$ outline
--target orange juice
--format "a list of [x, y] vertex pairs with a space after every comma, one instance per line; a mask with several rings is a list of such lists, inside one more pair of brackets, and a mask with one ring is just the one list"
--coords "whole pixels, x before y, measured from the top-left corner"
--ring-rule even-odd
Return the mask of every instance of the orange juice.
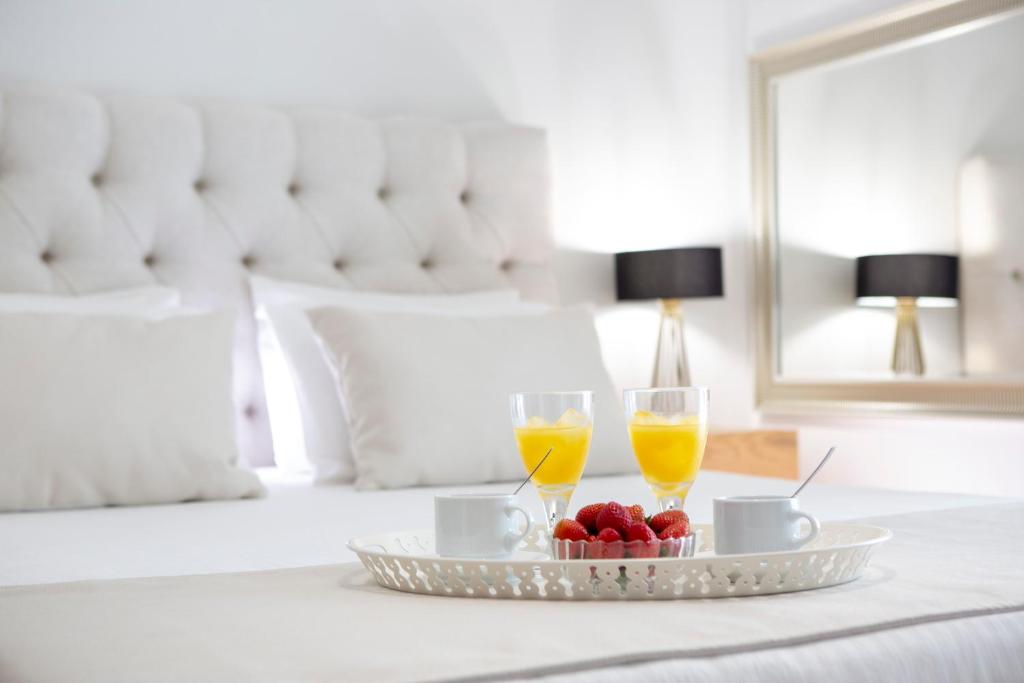
[[657, 497], [674, 496], [683, 498], [698, 474], [707, 440], [707, 428], [698, 418], [690, 416], [664, 417], [638, 410], [628, 426], [633, 449], [641, 471]]
[[521, 457], [527, 472], [532, 471], [551, 448], [551, 454], [533, 477], [533, 481], [540, 491], [556, 492], [567, 490], [571, 492], [581, 477], [587, 459], [592, 432], [592, 425], [588, 423], [567, 425], [542, 423], [544, 421], [530, 420], [535, 424], [515, 428], [515, 435]]

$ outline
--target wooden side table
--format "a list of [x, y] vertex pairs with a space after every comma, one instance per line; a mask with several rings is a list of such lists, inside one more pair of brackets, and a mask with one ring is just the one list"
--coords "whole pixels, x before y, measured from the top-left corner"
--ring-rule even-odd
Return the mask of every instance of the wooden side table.
[[733, 432], [712, 432], [709, 436], [705, 454], [702, 465], [702, 469], [795, 480], [799, 478], [799, 467], [797, 449], [797, 435], [796, 431], [774, 430], [750, 430]]

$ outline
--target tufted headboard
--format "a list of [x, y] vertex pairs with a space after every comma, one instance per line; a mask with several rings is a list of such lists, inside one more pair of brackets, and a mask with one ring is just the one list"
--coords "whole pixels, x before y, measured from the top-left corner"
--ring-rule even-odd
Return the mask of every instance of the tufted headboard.
[[254, 465], [273, 462], [247, 287], [247, 274], [346, 288], [417, 293], [438, 293], [516, 287], [529, 299], [552, 301], [555, 295], [548, 202], [549, 182], [544, 132], [500, 123], [451, 124], [422, 119], [367, 120], [325, 109], [284, 110], [248, 105], [197, 103], [150, 97], [101, 97], [69, 90], [35, 89], [0, 92], [0, 291], [75, 294], [161, 283], [181, 290], [185, 304], [240, 307], [235, 379], [241, 456]]

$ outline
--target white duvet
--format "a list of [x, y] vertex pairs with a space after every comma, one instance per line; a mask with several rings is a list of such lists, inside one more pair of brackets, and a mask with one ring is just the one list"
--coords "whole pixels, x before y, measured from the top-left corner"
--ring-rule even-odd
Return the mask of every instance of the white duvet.
[[[457, 489], [416, 489], [358, 493], [346, 486], [318, 486], [268, 470], [260, 473], [269, 495], [257, 500], [0, 515], [0, 585], [42, 584], [87, 579], [205, 574], [339, 563], [354, 559], [344, 544], [350, 536], [404, 528], [430, 527], [433, 494]], [[866, 630], [784, 640], [752, 647], [749, 633], [735, 648], [619, 657], [586, 666], [547, 666], [544, 679], [560, 683], [647, 681], [831, 681], [897, 680], [904, 681], [1017, 681], [1024, 672], [1024, 612], [1012, 612], [879, 626]], [[95, 609], [80, 610], [60, 596], [81, 595], [87, 602], [93, 591], [133, 589], [121, 581], [110, 584], [68, 584], [21, 589], [0, 589], [9, 599], [6, 607], [28, 609], [16, 621], [35, 620], [41, 631], [35, 636], [20, 626], [7, 633], [17, 657], [5, 661], [0, 644], [0, 670], [17, 671], [17, 680], [62, 680], [66, 672], [94, 665], [94, 680], [183, 680], [174, 673], [219, 681], [283, 680], [272, 673], [278, 669], [290, 680], [322, 680], [313, 671], [314, 658], [328, 670], [351, 644], [340, 630], [334, 647], [303, 659], [275, 657], [267, 650], [234, 657], [227, 651], [268, 635], [271, 650], [299, 646], [277, 641], [277, 621], [284, 606], [259, 593], [269, 603], [238, 625], [249, 633], [239, 640], [213, 623], [226, 617], [204, 599], [189, 616], [190, 627], [170, 631], [202, 643], [215, 632], [226, 643], [224, 653], [203, 646], [182, 659], [180, 646], [144, 638], [132, 646], [136, 661], [127, 668], [90, 646], [76, 648], [78, 659], [52, 658], [53, 646], [68, 654], [71, 642], [82, 635], [76, 624], [98, 617]], [[802, 507], [827, 520], [922, 512], [934, 511], [997, 501], [973, 496], [892, 492], [815, 484], [801, 497]], [[710, 499], [719, 494], [790, 493], [794, 483], [704, 471], [686, 504], [696, 522], [710, 522]], [[453, 680], [454, 668], [387, 664], [395, 649], [390, 634], [382, 633], [379, 644], [366, 643], [358, 649], [379, 680]], [[576, 494], [579, 503], [597, 500], [649, 501], [644, 483], [635, 476], [586, 479]], [[507, 680], [519, 666], [494, 674], [494, 660], [468, 660], [453, 650], [463, 675], [477, 667], [486, 680]], [[297, 572], [327, 572], [332, 589], [315, 603], [343, 598], [335, 583], [338, 570], [367, 581], [359, 566]], [[104, 628], [116, 639], [128, 639], [124, 621], [111, 622], [104, 616], [89, 633], [92, 639]], [[147, 629], [167, 628], [166, 606], [152, 613]], [[384, 593], [385, 601], [402, 611], [412, 597]], [[870, 580], [853, 585], [854, 594], [871, 603]], [[747, 603], [746, 599], [714, 603], [754, 608], [767, 602]], [[572, 608], [615, 612], [616, 605], [586, 605]], [[457, 601], [451, 607], [485, 606], [485, 601]], [[526, 491], [523, 499], [539, 513], [534, 493]], [[105, 614], [113, 607], [100, 592], [96, 596]], [[564, 636], [567, 624], [551, 623], [553, 633]], [[245, 604], [227, 601], [224, 610], [244, 610]], [[884, 553], [875, 572], [886, 576]], [[268, 574], [252, 574], [252, 581], [273, 580]], [[129, 608], [126, 613], [146, 621], [149, 617]], [[692, 612], [696, 603], [670, 606]], [[172, 577], [168, 588], [188, 588]], [[471, 488], [507, 490], [507, 484]], [[245, 586], [224, 578], [231, 590]], [[30, 606], [36, 598], [53, 607]], [[195, 622], [200, 607], [210, 613]], [[411, 627], [421, 621], [407, 612]], [[57, 636], [63, 624], [69, 641]], [[544, 626], [536, 620], [527, 620], [530, 628]], [[701, 625], [688, 619], [686, 631]], [[494, 609], [518, 609], [507, 603]], [[765, 621], [765, 635], [775, 630]], [[164, 667], [149, 666], [160, 659]]]
[[1024, 595], [1019, 570], [1024, 539], [1024, 506], [1020, 502], [868, 518], [895, 531], [895, 538], [880, 549], [864, 576], [854, 583], [818, 591], [735, 599], [603, 603], [457, 599], [396, 593], [376, 586], [359, 563], [251, 572], [0, 587], [0, 679], [27, 683], [70, 680], [108, 683], [150, 681], [396, 681], [508, 680], [517, 676], [550, 676], [563, 683], [592, 681], [906, 681], [1019, 681], [1024, 670]]

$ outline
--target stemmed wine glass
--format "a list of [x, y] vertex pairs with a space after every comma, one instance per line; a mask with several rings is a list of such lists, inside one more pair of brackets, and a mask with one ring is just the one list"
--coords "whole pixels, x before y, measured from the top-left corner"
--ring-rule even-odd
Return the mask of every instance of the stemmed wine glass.
[[510, 395], [511, 415], [517, 444], [526, 472], [530, 474], [547, 455], [543, 463], [533, 475], [532, 481], [544, 505], [549, 532], [565, 516], [570, 499], [581, 477], [589, 451], [592, 433], [593, 411], [593, 391], [570, 391], [566, 392], [518, 392]]
[[631, 443], [642, 474], [656, 497], [662, 511], [675, 508], [681, 508], [699, 470], [706, 447], [709, 394], [707, 387], [681, 387], [677, 388], [633, 389], [624, 391], [624, 402]]

